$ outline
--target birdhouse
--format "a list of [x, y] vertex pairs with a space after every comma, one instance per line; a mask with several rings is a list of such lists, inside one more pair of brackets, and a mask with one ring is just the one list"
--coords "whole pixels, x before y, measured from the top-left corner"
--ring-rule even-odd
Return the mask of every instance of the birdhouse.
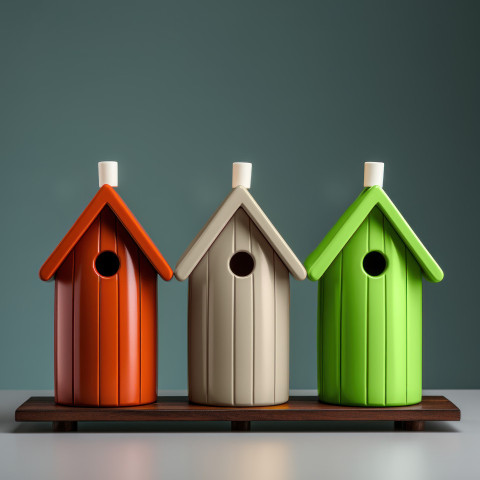
[[422, 276], [432, 282], [441, 282], [443, 272], [412, 230], [382, 188], [383, 182], [383, 163], [369, 162], [365, 164], [365, 188], [305, 262], [309, 278], [318, 282], [318, 388], [320, 400], [331, 404], [366, 406], [397, 406], [419, 403], [422, 397]]
[[251, 163], [233, 163], [233, 189], [187, 249], [176, 266], [175, 275], [181, 282], [189, 277], [188, 314], [188, 354], [189, 398], [192, 402], [210, 405], [241, 406], [282, 404], [288, 400], [289, 392], [289, 273], [299, 280], [306, 278], [306, 270], [246, 189], [250, 187]]
[[99, 162], [100, 189], [41, 268], [40, 277], [44, 282], [55, 276], [55, 310], [54, 347], [55, 399], [57, 403], [78, 406], [119, 406], [144, 404], [156, 401], [157, 391], [157, 273], [165, 280], [171, 280], [173, 272], [144, 230], [112, 186], [117, 186], [117, 162]]

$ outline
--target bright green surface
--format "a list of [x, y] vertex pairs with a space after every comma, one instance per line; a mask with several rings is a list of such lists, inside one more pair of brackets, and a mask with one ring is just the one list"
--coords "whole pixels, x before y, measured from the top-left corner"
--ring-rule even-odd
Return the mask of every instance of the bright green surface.
[[[421, 399], [422, 347], [421, 339], [422, 323], [422, 278], [419, 266], [389, 222], [378, 208], [374, 208], [319, 281], [318, 333], [319, 371], [318, 396], [325, 402], [351, 405], [388, 406], [416, 403]], [[387, 267], [381, 275], [374, 277], [366, 274], [362, 265], [364, 256], [371, 251], [381, 252], [386, 257]]]
[[[365, 221], [343, 249], [341, 312], [341, 402], [347, 404], [357, 403], [366, 404], [366, 368], [367, 346], [366, 342], [367, 328], [367, 276], [362, 272], [361, 262], [368, 248], [368, 225]], [[325, 341], [330, 341], [326, 336]], [[325, 301], [329, 301], [328, 297]]]
[[[304, 260], [362, 189], [363, 161], [385, 161], [385, 189], [445, 272], [444, 282], [424, 289], [423, 334], [424, 388], [480, 388], [480, 379], [473, 366], [480, 365], [477, 267], [480, 263], [478, 210], [480, 166], [479, 158], [480, 66], [478, 59], [480, 2], [467, 0], [407, 1], [386, 2], [382, 0], [306, 1], [211, 0], [103, 1], [1, 0], [0, 5], [0, 189], [2, 234], [0, 238], [0, 388], [53, 389], [53, 285], [38, 280], [38, 269], [97, 190], [97, 160], [119, 160], [119, 192], [169, 262], [174, 264], [231, 188], [231, 161], [253, 161], [252, 194], [297, 256]], [[159, 281], [159, 388], [187, 389], [187, 283]], [[316, 302], [317, 283], [291, 281], [290, 385], [297, 390], [317, 387]]]
[[363, 190], [359, 196], [350, 206], [313, 252], [305, 259], [305, 265], [309, 278], [315, 281], [319, 279], [330, 265], [334, 259], [347, 243], [375, 206], [379, 208], [393, 226], [416, 259], [421, 266], [427, 280], [437, 283], [443, 279], [443, 273], [441, 269], [423, 245], [419, 239], [381, 187], [375, 186]]
[[411, 254], [407, 250], [407, 281], [406, 285], [407, 305], [406, 303], [407, 317], [406, 333], [407, 343], [407, 353], [406, 351], [407, 363], [406, 379], [407, 385], [407, 403], [416, 403], [421, 400], [422, 390], [422, 289], [422, 274], [420, 268]]
[[[400, 405], [406, 403], [406, 299], [406, 250], [405, 246], [389, 222], [384, 220], [385, 252], [388, 264], [388, 269], [385, 273], [386, 285], [385, 290], [386, 327], [385, 325], [386, 345], [386, 405]], [[422, 369], [421, 364], [417, 367]]]
[[[368, 277], [368, 290], [367, 309], [368, 313], [367, 326], [367, 337], [368, 341], [367, 358], [367, 383], [368, 403], [371, 405], [384, 405], [385, 401], [385, 283], [385, 275], [381, 275], [377, 277]], [[369, 242], [368, 251], [375, 251], [384, 252], [384, 217], [378, 208], [374, 208], [368, 218], [369, 236]]]
[[[341, 335], [341, 293], [342, 271], [342, 253], [340, 253], [324, 276], [320, 279], [319, 284], [318, 323], [317, 331], [318, 341], [318, 369], [319, 379], [318, 386], [320, 395], [326, 402], [333, 403], [338, 403], [340, 400]], [[328, 368], [322, 368], [322, 365], [328, 365]], [[328, 341], [323, 342], [322, 339], [328, 339]]]

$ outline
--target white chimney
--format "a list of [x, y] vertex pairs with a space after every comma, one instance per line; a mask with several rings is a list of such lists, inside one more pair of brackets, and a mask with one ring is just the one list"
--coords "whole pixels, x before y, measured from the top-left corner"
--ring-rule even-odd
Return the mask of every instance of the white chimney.
[[115, 161], [103, 161], [98, 163], [99, 187], [101, 187], [106, 184], [107, 184], [113, 187], [118, 187], [118, 163]]
[[364, 187], [368, 187], [377, 186], [383, 187], [384, 166], [384, 162], [365, 162], [364, 167]]
[[238, 186], [242, 186], [248, 189], [251, 185], [251, 180], [252, 164], [247, 162], [233, 162], [232, 183], [232, 188], [236, 188]]

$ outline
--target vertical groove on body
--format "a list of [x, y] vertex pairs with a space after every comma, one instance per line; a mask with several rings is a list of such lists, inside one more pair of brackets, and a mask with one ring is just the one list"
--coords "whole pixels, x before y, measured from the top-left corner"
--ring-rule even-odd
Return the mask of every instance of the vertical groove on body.
[[[122, 379], [120, 374], [120, 370], [121, 366], [120, 363], [121, 352], [120, 333], [120, 292], [119, 277], [117, 275], [117, 337], [117, 346], [118, 356], [117, 360], [118, 370], [118, 378], [117, 382], [118, 384], [117, 395], [118, 401], [120, 404], [120, 394]], [[117, 248], [117, 255], [119, 258], [119, 249], [118, 245], [119, 239], [119, 223], [117, 220], [115, 223], [115, 233]], [[122, 266], [120, 262], [120, 268]]]
[[322, 278], [322, 282], [319, 285], [319, 295], [322, 299], [322, 305], [319, 309], [319, 330], [322, 355], [322, 363], [321, 367], [322, 375], [322, 395], [321, 399], [329, 403], [340, 403], [341, 399], [340, 395], [341, 391], [341, 324], [342, 302], [342, 284], [343, 280], [342, 275], [343, 254], [341, 251]]
[[140, 273], [141, 319], [140, 342], [141, 348], [140, 369], [140, 399], [141, 403], [148, 403], [156, 401], [157, 391], [157, 273], [142, 252], [140, 252]]
[[71, 286], [72, 294], [71, 324], [72, 326], [71, 344], [72, 374], [71, 372], [72, 378], [72, 402], [74, 405], [75, 399], [75, 394], [74, 390], [75, 381], [74, 383], [75, 373], [75, 258], [76, 254], [74, 247], [73, 252], [72, 280]]
[[[98, 282], [98, 308], [97, 306], [98, 318], [97, 332], [98, 338], [98, 351], [97, 374], [97, 378], [98, 400], [98, 405], [101, 405], [101, 395], [100, 374], [101, 352], [101, 339], [100, 335], [101, 327], [101, 315], [100, 309], [102, 284], [101, 282], [101, 278], [99, 275]], [[102, 233], [101, 222], [101, 213], [98, 218], [99, 222], [98, 248], [101, 254], [101, 237]]]
[[121, 267], [118, 274], [119, 278], [119, 346], [120, 353], [119, 370], [119, 403], [124, 405], [140, 403], [140, 353], [139, 349], [140, 337], [139, 327], [140, 323], [140, 281], [138, 269], [138, 247], [120, 222], [117, 223], [118, 255]]
[[323, 310], [324, 306], [324, 276], [321, 276], [318, 282], [317, 303], [317, 386], [319, 398], [324, 400], [324, 392], [323, 381], [324, 375], [323, 371], [324, 365], [324, 347], [323, 343], [324, 336], [323, 332], [324, 316]]
[[207, 265], [207, 279], [206, 283], [207, 287], [206, 292], [206, 327], [206, 364], [205, 366], [206, 370], [206, 384], [205, 389], [207, 402], [208, 402], [209, 388], [209, 369], [210, 355], [209, 351], [210, 341], [210, 307], [209, 303], [210, 295], [210, 259], [209, 252], [206, 253]]
[[[367, 349], [368, 357], [367, 399], [369, 405], [381, 406], [385, 406], [385, 311], [384, 307], [385, 297], [385, 282], [386, 272], [376, 277], [368, 276], [368, 334], [367, 338], [368, 350]], [[369, 222], [369, 246], [368, 251], [377, 251], [385, 254], [383, 219], [384, 217], [381, 211], [377, 207], [373, 209], [368, 218]]]
[[[369, 327], [369, 304], [368, 300], [369, 296], [369, 276], [367, 276], [366, 286], [365, 307], [364, 305], [365, 315], [365, 322], [364, 326], [365, 344], [365, 401], [364, 405], [368, 405], [368, 384], [369, 366], [368, 362], [369, 348], [368, 325]], [[370, 217], [368, 216], [365, 222], [367, 227], [367, 238], [366, 251], [365, 253], [369, 251], [370, 247]], [[363, 267], [363, 260], [361, 268], [364, 274], [365, 274]], [[362, 259], [365, 257], [363, 255]]]
[[274, 343], [275, 339], [274, 296], [273, 249], [255, 225], [251, 223], [252, 253], [255, 259], [254, 306], [254, 316], [256, 320], [254, 328], [254, 404], [274, 404]]
[[385, 218], [385, 251], [388, 261], [388, 281], [386, 285], [386, 399], [386, 405], [401, 405], [406, 403], [406, 394], [405, 390], [406, 380], [406, 266], [406, 247], [390, 223]]
[[[385, 330], [384, 353], [384, 369], [385, 373], [384, 380], [385, 387], [384, 388], [384, 401], [383, 403], [385, 407], [387, 404], [387, 337], [388, 333], [387, 312], [388, 290], [389, 284], [388, 275], [385, 275], [385, 288], [384, 292], [385, 298], [383, 309], [384, 309], [385, 324], [384, 328]], [[386, 255], [386, 233], [385, 226], [387, 221], [384, 215], [383, 220], [383, 239], [384, 243], [385, 253]], [[387, 262], [389, 261], [387, 256]]]
[[289, 320], [290, 300], [289, 277], [289, 272], [281, 260], [275, 252], [274, 255], [275, 277], [275, 343], [275, 403], [282, 403], [288, 401], [289, 393]]
[[[253, 359], [252, 360], [252, 403], [255, 404], [255, 364], [256, 360], [255, 351], [255, 333], [256, 327], [255, 306], [254, 308], [255, 302], [255, 286], [256, 284], [255, 279], [255, 275], [252, 275], [252, 337], [251, 341], [252, 355]], [[253, 243], [252, 233], [252, 229], [254, 226], [253, 222], [250, 219], [249, 226], [249, 232], [251, 244]]]
[[[118, 288], [118, 275], [116, 274], [110, 277], [100, 277], [99, 315], [100, 319], [99, 324], [100, 353], [99, 354], [100, 370], [99, 374], [100, 386], [99, 392], [101, 405], [118, 405]], [[100, 251], [111, 251], [117, 254], [116, 229], [116, 218], [110, 207], [106, 207], [101, 211], [100, 222]]]
[[139, 313], [138, 322], [138, 355], [139, 359], [138, 364], [138, 373], [139, 377], [138, 384], [138, 402], [142, 403], [142, 343], [142, 314], [143, 316], [142, 307], [142, 276], [143, 274], [141, 266], [141, 254], [140, 250], [137, 245], [137, 264], [139, 281], [138, 292], [139, 292], [138, 301], [138, 309]]
[[[234, 351], [235, 355], [234, 360], [234, 401], [236, 405], [249, 405], [253, 404], [253, 347], [252, 343], [253, 329], [253, 274], [245, 277], [234, 277], [235, 287], [235, 294], [234, 313], [235, 321], [234, 340], [235, 344]], [[235, 228], [234, 252], [243, 251], [251, 253], [250, 224], [250, 219], [241, 207], [234, 216]]]
[[422, 397], [422, 273], [418, 264], [409, 251], [407, 251], [407, 290], [406, 294], [407, 302], [407, 363], [406, 388], [407, 403], [410, 404], [420, 402]]
[[55, 376], [55, 401], [58, 403], [73, 404], [73, 348], [73, 297], [74, 253], [73, 249], [56, 272], [55, 281], [55, 305], [54, 310], [55, 314], [54, 323], [54, 352], [55, 358], [54, 362]]
[[366, 405], [366, 366], [367, 360], [366, 356], [367, 292], [367, 280], [362, 267], [362, 259], [368, 248], [368, 221], [364, 221], [355, 234], [343, 248], [343, 279], [341, 329], [341, 402], [347, 404]]
[[93, 405], [99, 405], [98, 375], [99, 363], [99, 343], [98, 330], [99, 320], [98, 316], [99, 294], [99, 278], [93, 268], [93, 262], [99, 252], [100, 219], [96, 218], [75, 247], [74, 302], [74, 403], [80, 405], [84, 404]]
[[209, 253], [209, 324], [208, 349], [209, 358], [208, 371], [208, 394], [209, 402], [231, 404], [233, 403], [233, 310], [234, 279], [229, 270], [228, 265], [233, 250], [234, 240], [234, 222], [232, 218], [211, 246]]
[[189, 363], [189, 395], [191, 400], [198, 403], [206, 403], [208, 399], [207, 397], [208, 349], [208, 251], [192, 273], [189, 280], [189, 305], [188, 320], [189, 324], [188, 335]]
[[344, 255], [342, 249], [341, 256], [341, 269], [340, 292], [339, 312], [340, 310], [339, 323], [339, 393], [340, 403], [342, 400], [342, 349], [343, 348], [342, 341], [342, 329], [343, 307], [343, 302], [344, 280]]
[[[236, 377], [236, 360], [235, 356], [236, 352], [236, 312], [235, 308], [236, 304], [236, 296], [237, 280], [234, 276], [233, 283], [233, 288], [232, 311], [233, 318], [232, 321], [232, 384], [232, 403], [235, 404]], [[233, 252], [236, 252], [236, 229], [236, 215], [231, 219], [233, 225]]]
[[276, 350], [277, 344], [276, 340], [277, 328], [276, 303], [277, 298], [276, 272], [275, 257], [276, 255], [274, 251], [272, 251], [273, 257], [272, 256], [273, 278], [273, 293], [274, 297], [273, 310], [274, 328], [273, 337], [274, 340], [273, 345], [273, 358], [274, 366], [273, 399], [273, 403], [276, 403], [276, 370], [277, 366], [276, 361]]

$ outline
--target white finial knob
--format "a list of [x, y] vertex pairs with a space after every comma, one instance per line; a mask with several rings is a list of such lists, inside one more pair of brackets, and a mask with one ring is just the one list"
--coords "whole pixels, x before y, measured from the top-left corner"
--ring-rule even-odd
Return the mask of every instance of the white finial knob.
[[369, 187], [379, 185], [377, 186], [383, 187], [384, 166], [384, 162], [365, 162], [364, 169], [364, 187]]
[[247, 162], [233, 162], [232, 184], [232, 188], [236, 188], [238, 186], [242, 186], [248, 189], [251, 185], [251, 180], [252, 164]]
[[118, 163], [115, 161], [103, 161], [98, 163], [99, 187], [101, 187], [106, 184], [107, 184], [113, 187], [118, 187]]

